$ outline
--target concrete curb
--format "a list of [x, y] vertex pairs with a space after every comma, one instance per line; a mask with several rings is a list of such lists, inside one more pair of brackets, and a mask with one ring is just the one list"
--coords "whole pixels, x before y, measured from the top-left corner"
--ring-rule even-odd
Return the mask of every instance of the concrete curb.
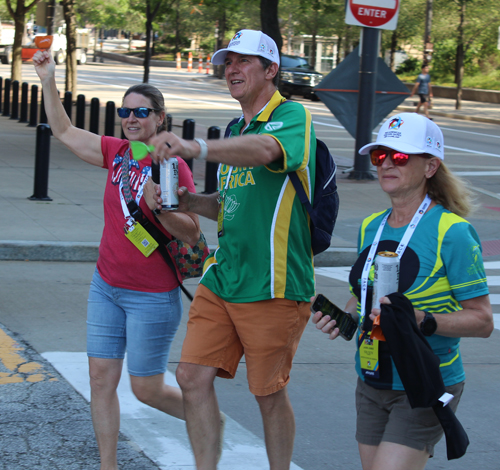
[[[60, 241], [56, 242], [46, 241], [24, 241], [4, 240], [0, 242], [0, 260], [19, 261], [58, 261], [81, 262], [96, 262], [98, 257], [99, 243], [95, 242], [64, 242]], [[314, 257], [315, 267], [351, 266], [355, 261], [357, 257], [357, 253], [355, 248], [335, 248], [333, 247]], [[211, 252], [215, 251], [216, 245], [209, 245]]]
[[[453, 119], [471, 121], [500, 125], [500, 119], [485, 118], [478, 116], [472, 116], [452, 113], [446, 112], [429, 110], [429, 114], [437, 116], [446, 117]], [[415, 112], [415, 107], [398, 106], [396, 109], [399, 111], [410, 112]]]

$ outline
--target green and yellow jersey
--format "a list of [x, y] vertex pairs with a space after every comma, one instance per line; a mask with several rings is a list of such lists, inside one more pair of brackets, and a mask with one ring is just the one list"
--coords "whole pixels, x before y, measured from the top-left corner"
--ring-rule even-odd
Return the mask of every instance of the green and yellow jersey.
[[[454, 312], [462, 309], [460, 301], [488, 294], [488, 290], [482, 257], [480, 240], [473, 226], [464, 219], [446, 210], [440, 205], [436, 205], [424, 215], [417, 227], [400, 262], [399, 291], [408, 297], [415, 308], [435, 314], [445, 314]], [[446, 386], [461, 382], [465, 377], [459, 348], [460, 338], [451, 338], [435, 334], [427, 339], [433, 350], [440, 359], [440, 369]], [[387, 211], [372, 215], [364, 220], [360, 229], [358, 244], [359, 257], [352, 269], [349, 280], [352, 293], [360, 298], [359, 280], [371, 244], [378, 228]], [[360, 366], [359, 349], [356, 354], [356, 369], [360, 377], [375, 388], [399, 390], [404, 389], [388, 351], [387, 345], [383, 342], [379, 342], [379, 356], [380, 378], [363, 377]], [[386, 224], [383, 231], [377, 251], [395, 251], [407, 227], [393, 228]], [[371, 288], [367, 298], [371, 299]], [[371, 309], [370, 300], [366, 308]], [[358, 313], [360, 313], [360, 305], [358, 301]]]
[[297, 171], [309, 197], [314, 193], [316, 139], [310, 112], [298, 103], [290, 102], [285, 106], [278, 106], [285, 100], [277, 91], [265, 108], [253, 118], [246, 129], [244, 119], [231, 127], [231, 139], [240, 135], [257, 134], [272, 136], [280, 144], [284, 157], [267, 166], [231, 168], [227, 165], [220, 165], [218, 177], [220, 193], [224, 201], [223, 232], [219, 237], [219, 245], [215, 253], [207, 259], [201, 283], [227, 302], [250, 302], [278, 298], [307, 302], [314, 293], [314, 270], [308, 214], [300, 201], [288, 176], [288, 172]]

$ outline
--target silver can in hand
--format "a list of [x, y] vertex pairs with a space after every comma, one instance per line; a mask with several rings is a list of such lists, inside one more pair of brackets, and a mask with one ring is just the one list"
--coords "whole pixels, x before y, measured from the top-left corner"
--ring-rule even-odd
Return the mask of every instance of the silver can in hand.
[[374, 280], [373, 291], [372, 308], [380, 308], [379, 298], [398, 291], [399, 285], [399, 273], [400, 263], [398, 255], [396, 253], [387, 251], [377, 253], [374, 263]]
[[173, 211], [177, 210], [179, 206], [178, 193], [179, 184], [178, 171], [178, 162], [177, 158], [173, 157], [160, 163], [160, 181], [162, 204], [162, 210]]

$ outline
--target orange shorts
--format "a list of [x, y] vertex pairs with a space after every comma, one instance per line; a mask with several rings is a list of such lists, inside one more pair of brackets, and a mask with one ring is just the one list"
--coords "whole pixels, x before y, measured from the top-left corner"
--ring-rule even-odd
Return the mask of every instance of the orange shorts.
[[234, 378], [240, 360], [244, 353], [247, 369], [247, 376], [251, 393], [258, 396], [263, 396], [275, 393], [287, 385], [294, 355], [297, 349], [302, 334], [310, 317], [310, 302], [300, 302], [284, 299], [273, 299], [248, 303], [230, 303], [223, 300], [206, 287], [200, 284], [197, 289], [190, 309], [186, 337], [182, 346], [181, 362], [203, 365], [218, 368], [217, 376], [225, 378]]

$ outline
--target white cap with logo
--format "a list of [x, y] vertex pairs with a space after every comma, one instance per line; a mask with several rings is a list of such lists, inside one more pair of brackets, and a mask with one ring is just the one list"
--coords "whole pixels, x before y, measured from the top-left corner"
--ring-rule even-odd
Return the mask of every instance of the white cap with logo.
[[215, 65], [223, 65], [228, 52], [234, 52], [240, 54], [247, 55], [260, 56], [278, 64], [280, 64], [279, 52], [276, 44], [274, 40], [266, 34], [260, 31], [252, 30], [241, 30], [235, 34], [226, 48], [218, 50], [213, 56], [211, 61]]
[[429, 154], [444, 160], [444, 142], [443, 135], [439, 127], [432, 121], [424, 116], [413, 113], [400, 113], [390, 118], [381, 125], [376, 141], [362, 147], [358, 152], [363, 155], [368, 154], [372, 149], [381, 146], [387, 147], [391, 149], [409, 154]]

